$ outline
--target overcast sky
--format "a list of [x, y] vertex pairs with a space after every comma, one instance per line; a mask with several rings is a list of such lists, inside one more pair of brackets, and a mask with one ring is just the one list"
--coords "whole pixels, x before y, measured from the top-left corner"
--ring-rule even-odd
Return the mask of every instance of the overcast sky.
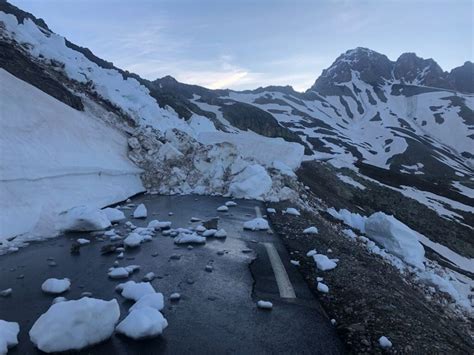
[[79, 45], [90, 48], [96, 55], [112, 62], [117, 66], [152, 80], [167, 75], [172, 75], [180, 81], [215, 88], [246, 89], [269, 85], [291, 85], [300, 92], [311, 86], [323, 69], [331, 65], [335, 58], [346, 50], [360, 46], [367, 47], [384, 54], [395, 61], [402, 52], [414, 52], [425, 58], [434, 58], [445, 71], [474, 59], [473, 0], [368, 0], [364, 1], [310, 0], [133, 0], [8, 0], [13, 4], [44, 19], [51, 29]]

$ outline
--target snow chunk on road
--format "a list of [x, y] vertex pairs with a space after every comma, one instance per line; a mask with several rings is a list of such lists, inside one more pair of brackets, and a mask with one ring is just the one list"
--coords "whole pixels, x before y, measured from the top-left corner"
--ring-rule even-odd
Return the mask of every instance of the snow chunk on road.
[[206, 242], [206, 238], [202, 237], [195, 233], [191, 232], [192, 233], [186, 232], [180, 232], [174, 239], [174, 243], [177, 244], [189, 244], [187, 243], [203, 244]]
[[79, 243], [81, 245], [83, 245], [90, 244], [90, 240], [88, 239], [80, 238], [76, 240], [78, 244]]
[[237, 206], [237, 203], [233, 201], [227, 201], [225, 204], [225, 206], [229, 207], [233, 207]]
[[316, 255], [317, 253], [316, 249], [311, 249], [313, 250], [308, 251], [306, 255], [306, 256], [310, 257]]
[[322, 254], [314, 254], [316, 255], [312, 255], [318, 269], [322, 271], [326, 271], [331, 270], [337, 267], [337, 259], [329, 259], [326, 255]]
[[273, 306], [272, 302], [260, 300], [260, 301], [257, 302], [257, 307], [261, 309], [271, 310], [273, 307]]
[[378, 339], [379, 345], [383, 348], [390, 348], [392, 347], [392, 343], [387, 337], [383, 336], [382, 336]]
[[123, 297], [136, 301], [137, 301], [142, 297], [148, 294], [152, 294], [156, 293], [152, 285], [148, 282], [141, 282], [137, 283], [133, 281], [127, 281], [123, 286], [121, 293]]
[[123, 321], [119, 323], [116, 329], [118, 332], [136, 340], [146, 338], [154, 337], [160, 335], [168, 325], [167, 321], [159, 311], [150, 307], [142, 307], [144, 308], [133, 309]]
[[276, 210], [273, 208], [268, 208], [266, 209], [267, 213], [276, 213]]
[[283, 213], [296, 216], [300, 216], [300, 212], [297, 209], [293, 208], [286, 208], [286, 209]]
[[102, 230], [108, 228], [111, 224], [105, 213], [101, 210], [85, 206], [79, 206], [71, 209], [61, 214], [59, 223], [60, 227], [59, 229], [65, 231], [93, 231]]
[[223, 206], [219, 206], [217, 209], [218, 212], [226, 212], [230, 209], [225, 205], [221, 205]]
[[204, 225], [200, 225], [195, 228], [196, 232], [202, 233], [202, 232], [206, 231], [206, 227], [202, 226]]
[[156, 309], [157, 311], [161, 311], [164, 307], [164, 298], [162, 293], [151, 293], [145, 295], [138, 300], [129, 310], [130, 313], [134, 310], [141, 308], [150, 307]]
[[321, 282], [318, 282], [317, 285], [317, 290], [320, 292], [324, 293], [328, 293], [329, 291], [329, 287], [325, 284]]
[[118, 209], [114, 208], [106, 208], [102, 210], [104, 212], [111, 223], [115, 223], [121, 221], [125, 219], [125, 216], [123, 212]]
[[66, 291], [70, 288], [71, 283], [69, 279], [67, 278], [62, 279], [50, 278], [43, 282], [42, 286], [41, 287], [43, 292], [53, 294], [58, 294], [62, 293]]
[[147, 227], [148, 228], [152, 228], [155, 230], [160, 230], [170, 228], [172, 224], [172, 222], [168, 221], [162, 221], [154, 220], [150, 222], [149, 223]]
[[211, 237], [215, 236], [215, 235], [217, 231], [216, 229], [207, 229], [209, 230], [205, 230], [202, 234], [203, 237]]
[[126, 268], [122, 267], [117, 267], [119, 268], [113, 268], [108, 274], [109, 277], [113, 279], [117, 279], [128, 278], [129, 274], [129, 272]]
[[137, 219], [142, 218], [147, 218], [147, 210], [144, 204], [140, 204], [135, 210], [133, 214], [133, 217]]
[[58, 352], [70, 350], [78, 350], [83, 348], [104, 341], [112, 335], [115, 326], [120, 316], [120, 311], [119, 306], [116, 300], [106, 301], [87, 297], [77, 300], [60, 302], [52, 305], [47, 312], [40, 316], [31, 329], [29, 333], [31, 341], [41, 350], [45, 352]]
[[227, 232], [223, 229], [219, 229], [216, 233], [215, 231], [214, 237], [217, 238], [226, 238], [227, 236]]
[[7, 354], [9, 348], [16, 346], [19, 343], [17, 338], [20, 328], [18, 323], [5, 321], [0, 319], [0, 354]]
[[407, 263], [424, 271], [425, 267], [423, 263], [424, 259], [424, 248], [418, 240], [417, 233], [395, 218], [382, 212], [378, 212], [371, 215], [367, 220], [365, 224], [365, 228], [367, 236], [381, 245], [391, 253], [399, 257]]
[[307, 228], [302, 232], [305, 234], [318, 234], [319, 231], [318, 231], [317, 227], [312, 226], [312, 227]]
[[246, 167], [242, 172], [235, 176], [229, 186], [229, 191], [232, 196], [239, 198], [247, 198], [254, 199], [261, 198], [271, 190], [272, 185], [272, 181], [265, 168], [258, 164], [254, 164]]
[[138, 247], [143, 241], [144, 237], [143, 236], [139, 234], [134, 232], [135, 233], [130, 233], [124, 240], [124, 245], [130, 248]]
[[254, 230], [252, 231], [259, 230], [268, 230], [269, 228], [269, 226], [268, 221], [262, 218], [255, 218], [255, 219], [245, 222], [243, 228], [249, 230]]

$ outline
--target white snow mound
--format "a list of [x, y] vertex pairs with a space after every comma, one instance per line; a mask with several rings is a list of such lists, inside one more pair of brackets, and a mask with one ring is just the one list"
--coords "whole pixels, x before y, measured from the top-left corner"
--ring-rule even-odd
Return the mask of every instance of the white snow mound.
[[141, 308], [150, 307], [156, 309], [157, 311], [161, 311], [164, 307], [164, 298], [162, 293], [150, 293], [143, 296], [133, 305], [131, 307], [128, 312]]
[[120, 316], [120, 311], [119, 306], [116, 300], [107, 301], [86, 297], [79, 300], [66, 301], [53, 304], [47, 311], [37, 319], [29, 333], [31, 341], [41, 350], [48, 353], [72, 350], [78, 350], [83, 348], [104, 341], [112, 335], [115, 326]]
[[311, 226], [313, 227], [309, 227], [307, 228], [302, 232], [305, 234], [318, 234], [318, 230], [317, 227]]
[[137, 283], [133, 281], [129, 281], [124, 284], [121, 292], [122, 296], [130, 300], [139, 301], [141, 297], [145, 296], [145, 295], [157, 293], [149, 282], [141, 282]]

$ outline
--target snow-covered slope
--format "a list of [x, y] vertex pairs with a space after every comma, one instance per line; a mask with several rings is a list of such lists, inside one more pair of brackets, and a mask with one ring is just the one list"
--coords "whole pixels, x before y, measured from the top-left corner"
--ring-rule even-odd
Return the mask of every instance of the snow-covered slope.
[[86, 114], [73, 109], [36, 88], [18, 79], [0, 68], [0, 100], [1, 104], [0, 137], [0, 241], [21, 234], [32, 232], [32, 236], [45, 236], [54, 235], [55, 225], [59, 213], [78, 205], [85, 204], [95, 207], [102, 207], [122, 200], [144, 190], [139, 175], [141, 171], [127, 157], [127, 138], [115, 128], [109, 126]]
[[[124, 199], [140, 191], [167, 193], [189, 193], [235, 195], [240, 197], [275, 200], [298, 197], [291, 189], [297, 186], [293, 170], [297, 169], [302, 161], [304, 148], [300, 144], [241, 131], [231, 126], [225, 132], [217, 130], [213, 121], [197, 112], [184, 119], [172, 108], [163, 102], [147, 81], [133, 74], [125, 72], [51, 31], [43, 21], [5, 2], [0, 2], [0, 67], [2, 71], [0, 101], [7, 104], [2, 106], [2, 130], [0, 137], [2, 152], [1, 165], [2, 201], [0, 238], [4, 240], [3, 247], [12, 245], [4, 241], [22, 234], [28, 234], [16, 240], [55, 235], [57, 217], [61, 212], [78, 205], [101, 207]], [[274, 164], [275, 153], [282, 156], [280, 163]]]

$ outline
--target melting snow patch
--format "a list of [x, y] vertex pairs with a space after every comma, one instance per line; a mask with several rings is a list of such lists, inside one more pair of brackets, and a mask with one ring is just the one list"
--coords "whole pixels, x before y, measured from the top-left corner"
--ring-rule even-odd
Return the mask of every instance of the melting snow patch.
[[136, 340], [146, 338], [154, 337], [160, 335], [168, 325], [168, 323], [161, 313], [154, 308], [148, 307], [144, 307], [142, 308], [134, 309], [129, 314], [122, 322], [120, 322], [116, 328], [117, 332], [118, 332]]
[[265, 219], [261, 218], [255, 218], [255, 219], [245, 222], [243, 228], [249, 230], [254, 230], [252, 231], [259, 230], [267, 230], [269, 229], [269, 225], [267, 221]]
[[66, 291], [70, 288], [71, 283], [69, 279], [67, 278], [62, 279], [50, 278], [43, 282], [41, 288], [43, 292], [53, 294], [58, 294], [62, 293]]
[[276, 213], [276, 210], [273, 208], [268, 208], [266, 209], [267, 213]]
[[219, 206], [217, 209], [218, 212], [226, 212], [230, 209], [225, 205], [221, 205], [223, 206]]
[[296, 260], [290, 260], [290, 263], [295, 266], [300, 266], [300, 262]]
[[125, 219], [125, 216], [123, 212], [116, 208], [106, 208], [102, 210], [104, 212], [111, 223], [115, 223], [121, 221]]
[[76, 240], [78, 244], [79, 243], [81, 245], [85, 245], [90, 243], [90, 240], [88, 239], [80, 238]]
[[361, 190], [365, 190], [366, 188], [365, 186], [356, 181], [350, 177], [339, 173], [337, 176], [340, 180], [347, 184], [351, 185]]
[[229, 207], [233, 207], [237, 206], [237, 203], [233, 201], [227, 201], [225, 204], [225, 206]]
[[47, 312], [40, 316], [31, 329], [29, 333], [31, 341], [41, 350], [45, 352], [58, 352], [72, 350], [78, 350], [83, 348], [104, 341], [112, 335], [116, 323], [120, 316], [120, 311], [119, 306], [116, 300], [107, 301], [86, 297], [79, 300], [59, 302], [52, 305]]
[[16, 346], [19, 343], [17, 338], [20, 328], [18, 323], [5, 321], [0, 319], [0, 354], [7, 354], [9, 348]]
[[318, 229], [316, 227], [312, 226], [312, 227], [307, 228], [302, 232], [305, 234], [318, 234]]
[[170, 296], [170, 300], [173, 301], [177, 301], [181, 299], [181, 295], [178, 293], [172, 293]]
[[7, 297], [11, 296], [13, 290], [11, 289], [13, 288], [7, 288], [9, 289], [5, 289], [1, 291], [0, 292], [0, 296], [3, 297]]
[[198, 225], [200, 226], [197, 226], [195, 230], [200, 233], [204, 232], [205, 230], [206, 232], [206, 228], [202, 225]]
[[137, 219], [142, 218], [147, 218], [147, 210], [144, 204], [140, 204], [135, 210], [133, 214], [133, 217]]

